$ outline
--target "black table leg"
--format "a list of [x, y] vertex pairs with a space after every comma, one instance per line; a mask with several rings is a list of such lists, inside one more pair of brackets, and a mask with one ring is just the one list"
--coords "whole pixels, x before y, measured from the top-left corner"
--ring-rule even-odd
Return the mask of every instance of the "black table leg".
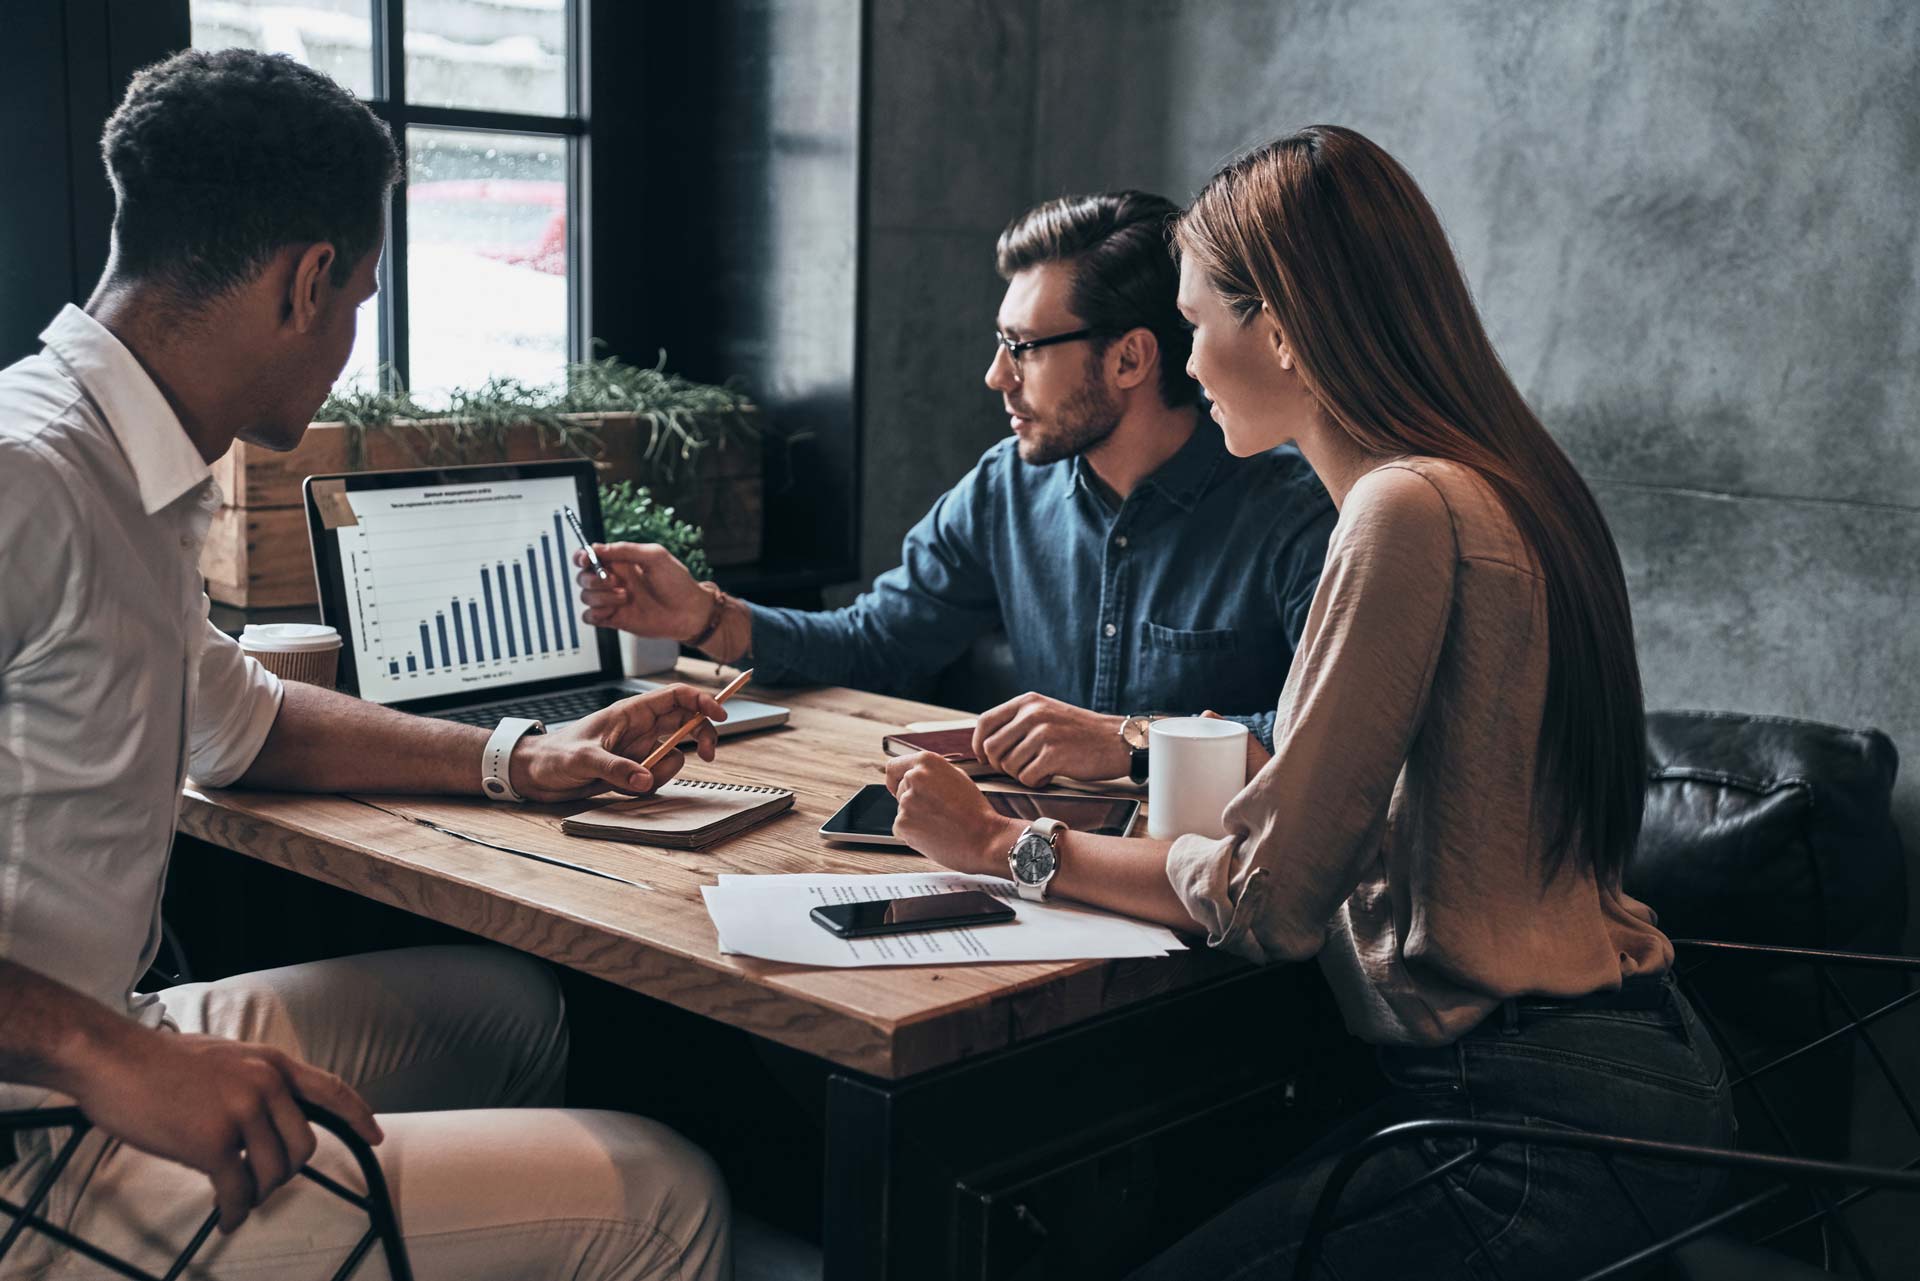
[[1305, 966], [1242, 972], [1041, 1038], [898, 1082], [835, 1071], [827, 1077], [822, 1239], [825, 1281], [888, 1281], [1117, 1275], [1169, 1244], [1306, 1143], [1351, 1103], [1346, 1087], [1366, 1084], [1350, 1070], [1352, 1050], [1316, 972]]

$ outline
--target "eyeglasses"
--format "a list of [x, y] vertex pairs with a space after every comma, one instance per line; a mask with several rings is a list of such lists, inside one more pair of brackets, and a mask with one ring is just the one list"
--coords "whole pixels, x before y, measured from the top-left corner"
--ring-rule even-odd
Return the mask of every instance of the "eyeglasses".
[[1104, 332], [1095, 327], [1086, 327], [1078, 330], [1016, 342], [997, 330], [993, 334], [999, 347], [1006, 352], [1017, 376], [1021, 368], [1023, 355], [1028, 351], [1052, 345], [1094, 337]]

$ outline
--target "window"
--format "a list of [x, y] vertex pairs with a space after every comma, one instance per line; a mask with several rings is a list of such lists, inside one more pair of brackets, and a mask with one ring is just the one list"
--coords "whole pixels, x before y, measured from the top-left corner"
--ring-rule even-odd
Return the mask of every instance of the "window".
[[586, 131], [578, 89], [583, 54], [576, 0], [192, 0], [192, 42], [198, 48], [248, 47], [290, 56], [335, 78], [388, 123], [405, 154], [407, 182], [395, 197], [378, 293], [363, 309], [356, 346], [341, 380], [370, 386], [381, 364], [429, 405], [454, 386], [473, 387], [500, 375], [535, 384], [553, 383], [584, 348], [581, 189]]

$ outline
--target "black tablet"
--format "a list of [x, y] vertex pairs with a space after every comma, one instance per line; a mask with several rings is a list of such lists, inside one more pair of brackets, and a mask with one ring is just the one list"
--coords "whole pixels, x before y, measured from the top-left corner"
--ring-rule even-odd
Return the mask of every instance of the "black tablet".
[[[1043, 817], [1056, 818], [1073, 831], [1112, 836], [1129, 836], [1138, 818], [1140, 801], [1074, 794], [1042, 794], [984, 790], [989, 805], [1003, 815], [1028, 821]], [[897, 811], [896, 801], [883, 784], [866, 785], [820, 828], [821, 835], [831, 840], [848, 843], [907, 848], [907, 844], [891, 831]]]

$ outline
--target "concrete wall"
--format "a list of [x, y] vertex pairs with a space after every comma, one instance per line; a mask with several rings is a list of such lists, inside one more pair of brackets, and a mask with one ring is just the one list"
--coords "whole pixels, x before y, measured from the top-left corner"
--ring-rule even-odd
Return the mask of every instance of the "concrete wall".
[[1304, 123], [1344, 123], [1366, 132], [1410, 167], [1446, 221], [1498, 346], [1528, 397], [1595, 486], [1612, 520], [1630, 578], [1650, 705], [1763, 711], [1885, 729], [1910, 757], [1897, 801], [1910, 846], [1920, 853], [1920, 137], [1920, 7], [1911, 0], [1441, 3], [1436, 0], [872, 0], [864, 570], [893, 565], [903, 531], [1005, 426], [981, 382], [1000, 285], [990, 268], [993, 237], [1012, 213], [1045, 195], [1138, 185], [1184, 200], [1232, 153]]

